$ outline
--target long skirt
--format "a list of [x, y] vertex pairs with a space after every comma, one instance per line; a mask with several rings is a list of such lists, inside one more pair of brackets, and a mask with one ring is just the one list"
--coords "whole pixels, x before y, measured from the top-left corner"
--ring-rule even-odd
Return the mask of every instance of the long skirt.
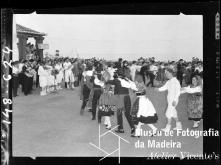
[[115, 102], [115, 97], [114, 95], [107, 92], [106, 92], [102, 94], [99, 99], [98, 108], [99, 112], [98, 110], [99, 115], [104, 116], [109, 116], [114, 115], [114, 111], [116, 111], [117, 107], [116, 109]]
[[98, 110], [99, 116], [110, 116], [114, 115], [114, 113], [116, 110], [115, 106], [113, 105], [100, 105], [99, 107], [98, 105]]
[[61, 83], [63, 78], [63, 74], [60, 70], [59, 74], [56, 75], [56, 81], [57, 83]]
[[193, 94], [189, 94], [187, 97], [187, 110], [188, 118], [189, 120], [200, 121], [198, 120], [202, 119], [203, 113], [203, 98], [201, 93], [197, 93]]
[[39, 81], [40, 87], [46, 87], [47, 85], [47, 77], [45, 76], [39, 76]]
[[145, 96], [139, 96], [135, 101], [132, 107], [131, 112], [132, 119], [135, 124], [137, 124], [139, 122], [146, 124], [152, 124], [157, 122], [158, 121], [158, 117], [155, 109], [153, 105], [149, 99]]
[[48, 86], [52, 86], [56, 84], [55, 77], [53, 75], [49, 75], [47, 78], [47, 84]]

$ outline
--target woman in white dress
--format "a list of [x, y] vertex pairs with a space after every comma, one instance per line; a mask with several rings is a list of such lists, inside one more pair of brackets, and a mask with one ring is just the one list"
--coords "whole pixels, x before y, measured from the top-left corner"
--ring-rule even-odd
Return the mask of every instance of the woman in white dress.
[[49, 93], [53, 91], [53, 89], [55, 82], [54, 84], [55, 80], [55, 77], [51, 74], [53, 69], [53, 67], [51, 65], [51, 61], [49, 61], [46, 63], [47, 73], [48, 73], [47, 80], [47, 90], [46, 88], [47, 92], [48, 93]]
[[61, 62], [60, 63], [59, 59], [55, 65], [55, 69], [58, 70], [58, 74], [56, 76], [57, 88], [58, 90], [62, 89], [61, 86], [62, 80], [64, 75], [63, 74], [64, 69], [63, 68]]
[[74, 62], [72, 60], [70, 70], [71, 70], [70, 81], [70, 87], [71, 89], [75, 89], [74, 83], [75, 81], [75, 76], [73, 70], [74, 66]]
[[41, 62], [39, 66], [38, 72], [39, 78], [39, 84], [42, 89], [40, 93], [41, 96], [43, 96], [47, 94], [46, 89], [47, 85], [47, 81], [48, 73], [45, 69], [44, 66], [45, 68], [45, 63], [43, 62]]

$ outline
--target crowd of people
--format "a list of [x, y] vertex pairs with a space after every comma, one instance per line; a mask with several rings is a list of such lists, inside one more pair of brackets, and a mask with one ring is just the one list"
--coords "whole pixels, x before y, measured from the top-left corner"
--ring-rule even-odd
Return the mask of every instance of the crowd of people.
[[[140, 58], [135, 61], [127, 61], [120, 58], [116, 61], [109, 61], [94, 58], [88, 59], [66, 58], [60, 58], [50, 59], [46, 58], [42, 60], [26, 60], [13, 62], [13, 97], [18, 96], [17, 92], [20, 85], [25, 96], [31, 94], [34, 86], [41, 89], [40, 95], [43, 96], [49, 94], [54, 91], [64, 88], [71, 89], [80, 88], [80, 99], [82, 102], [80, 113], [82, 116], [86, 109], [92, 113], [92, 120], [98, 120], [98, 123], [101, 123], [103, 117], [107, 129], [111, 129], [111, 117], [116, 113], [118, 126], [117, 133], [124, 133], [123, 122], [123, 114], [124, 114], [131, 128], [131, 136], [134, 137], [140, 136], [140, 132], [142, 125], [146, 124], [152, 129], [152, 135], [156, 135], [158, 128], [154, 125], [158, 120], [158, 116], [157, 111], [147, 95], [148, 87], [153, 87], [157, 92], [168, 91], [167, 96], [167, 109], [165, 114], [167, 118], [167, 124], [163, 131], [170, 131], [172, 119], [176, 120], [176, 125], [174, 129], [182, 129], [182, 124], [178, 117], [176, 107], [179, 101], [179, 96], [183, 93], [188, 93], [187, 102], [187, 109], [189, 120], [192, 120], [194, 129], [198, 127], [203, 116], [203, 101], [202, 97], [203, 73], [203, 62], [196, 58], [188, 62], [181, 59], [178, 61], [168, 61], [166, 62], [156, 61], [153, 57], [148, 59]], [[132, 98], [135, 100], [132, 103]]]

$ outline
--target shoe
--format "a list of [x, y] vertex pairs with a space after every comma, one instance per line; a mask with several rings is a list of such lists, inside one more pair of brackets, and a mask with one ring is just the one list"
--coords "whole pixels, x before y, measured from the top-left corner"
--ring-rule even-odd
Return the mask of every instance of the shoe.
[[170, 131], [171, 125], [167, 124], [165, 128], [163, 129], [162, 130], [162, 131], [166, 132]]
[[123, 129], [119, 129], [114, 131], [117, 133], [124, 133], [124, 130]]
[[136, 137], [140, 138], [140, 136], [137, 136], [133, 134], [132, 133], [131, 137]]
[[176, 127], [172, 129], [175, 130], [182, 130], [182, 126], [181, 122], [176, 122]]
[[200, 123], [200, 121], [194, 121], [193, 129], [194, 128], [198, 128]]
[[157, 129], [156, 129], [152, 131], [151, 137], [153, 137], [157, 135]]
[[96, 118], [94, 117], [92, 117], [92, 120], [96, 120]]
[[133, 134], [131, 134], [131, 137], [138, 137]]
[[92, 111], [91, 107], [89, 110], [88, 108], [88, 112], [92, 112]]
[[135, 132], [135, 128], [132, 128], [131, 130], [131, 134], [132, 136]]
[[111, 126], [106, 126], [106, 129], [111, 130]]

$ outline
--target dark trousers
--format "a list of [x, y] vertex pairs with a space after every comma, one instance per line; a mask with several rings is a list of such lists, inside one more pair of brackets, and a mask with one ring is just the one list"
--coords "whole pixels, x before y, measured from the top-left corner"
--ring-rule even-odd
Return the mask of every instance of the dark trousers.
[[145, 84], [146, 78], [145, 79], [146, 75], [144, 72], [142, 75], [144, 84]]
[[101, 89], [97, 88], [97, 90], [95, 87], [94, 92], [94, 93], [92, 101], [92, 118], [95, 118], [96, 116], [96, 111], [98, 102], [101, 95]]
[[101, 111], [98, 111], [98, 123], [101, 123], [102, 115], [101, 116]]
[[24, 94], [27, 95], [31, 92], [33, 83], [33, 77], [29, 77], [25, 75], [24, 74], [24, 79], [23, 86]]
[[30, 77], [30, 93], [33, 89], [33, 77]]
[[124, 109], [125, 111], [124, 113], [127, 120], [132, 130], [133, 127], [134, 129], [134, 123], [133, 125], [131, 114], [130, 116], [131, 106], [131, 100], [129, 95], [125, 95], [123, 100], [124, 102], [124, 108], [118, 109], [117, 113], [117, 117], [118, 129], [123, 129], [123, 118], [122, 113]]
[[153, 88], [154, 87], [154, 83], [155, 75], [151, 72], [149, 72], [148, 75], [150, 80], [147, 85], [147, 88], [150, 84]]
[[82, 73], [79, 73], [78, 76], [78, 84], [80, 84], [82, 77]]
[[24, 91], [24, 81], [25, 75], [23, 73], [19, 73], [19, 84], [21, 85], [22, 89], [21, 89], [23, 93]]
[[39, 75], [37, 75], [36, 78], [36, 85], [35, 83], [37, 89], [39, 86]]
[[12, 79], [12, 86], [13, 96], [17, 96], [17, 93], [19, 85], [19, 79], [18, 75], [14, 76], [13, 74]]
[[182, 85], [183, 77], [183, 73], [177, 73], [177, 79], [179, 80], [181, 87]]
[[90, 89], [88, 88], [86, 84], [84, 84], [83, 89], [83, 100], [82, 104], [81, 109], [85, 109], [87, 103], [89, 98], [90, 93]]

